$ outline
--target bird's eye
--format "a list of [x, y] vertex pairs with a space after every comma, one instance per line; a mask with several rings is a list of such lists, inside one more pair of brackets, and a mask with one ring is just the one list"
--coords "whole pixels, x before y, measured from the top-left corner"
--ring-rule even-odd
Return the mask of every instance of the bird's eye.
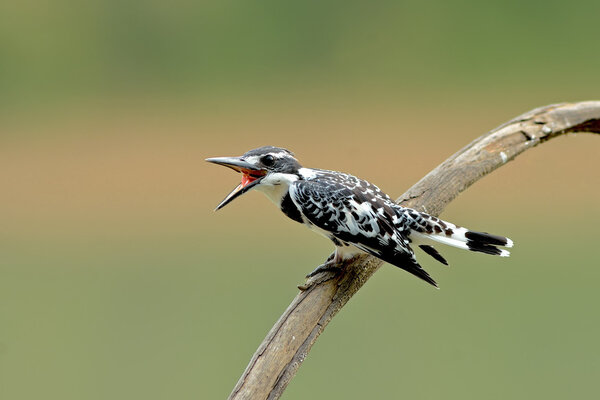
[[267, 155], [261, 158], [261, 163], [266, 166], [271, 166], [273, 165], [275, 160], [273, 156], [271, 155]]

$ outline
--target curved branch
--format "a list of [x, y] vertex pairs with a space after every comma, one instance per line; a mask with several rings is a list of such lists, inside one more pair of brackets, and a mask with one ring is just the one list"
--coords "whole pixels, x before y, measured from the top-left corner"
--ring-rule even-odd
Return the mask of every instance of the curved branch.
[[[520, 116], [481, 136], [453, 155], [424, 177], [399, 198], [398, 202], [404, 206], [422, 210], [437, 216], [451, 200], [476, 181], [528, 149], [555, 137], [572, 132], [588, 132], [600, 134], [600, 100], [586, 102], [556, 104], [535, 109]], [[299, 293], [270, 331], [253, 356], [249, 364], [230, 395], [229, 399], [278, 399], [285, 389], [318, 337], [332, 318], [364, 284], [381, 265], [381, 260], [365, 255], [354, 260], [338, 274], [323, 282], [317, 283]]]

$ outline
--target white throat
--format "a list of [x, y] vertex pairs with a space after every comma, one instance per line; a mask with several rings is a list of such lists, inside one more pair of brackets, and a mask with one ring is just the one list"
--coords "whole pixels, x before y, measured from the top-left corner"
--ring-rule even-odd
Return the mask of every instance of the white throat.
[[288, 193], [290, 185], [294, 182], [299, 179], [297, 175], [293, 174], [277, 173], [270, 173], [254, 188], [262, 192], [276, 205], [280, 208], [283, 197]]

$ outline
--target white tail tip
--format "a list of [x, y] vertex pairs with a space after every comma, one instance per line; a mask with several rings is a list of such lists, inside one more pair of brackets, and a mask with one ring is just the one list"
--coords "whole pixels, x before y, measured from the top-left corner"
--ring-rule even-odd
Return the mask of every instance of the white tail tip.
[[[500, 252], [499, 256], [504, 257], [508, 257], [510, 256], [510, 252], [506, 250], [500, 250]], [[509, 245], [508, 247], [510, 247]]]

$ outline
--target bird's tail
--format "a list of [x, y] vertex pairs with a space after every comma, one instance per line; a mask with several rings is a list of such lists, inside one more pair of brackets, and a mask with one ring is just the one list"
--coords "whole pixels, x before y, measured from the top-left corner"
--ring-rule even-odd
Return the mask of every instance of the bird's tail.
[[472, 251], [504, 257], [508, 257], [511, 252], [499, 248], [498, 246], [511, 248], [514, 242], [508, 238], [483, 232], [472, 231], [470, 230], [439, 219], [434, 217], [428, 216], [430, 218], [425, 218], [425, 225], [418, 231], [413, 231], [412, 235], [431, 240], [448, 245]]

